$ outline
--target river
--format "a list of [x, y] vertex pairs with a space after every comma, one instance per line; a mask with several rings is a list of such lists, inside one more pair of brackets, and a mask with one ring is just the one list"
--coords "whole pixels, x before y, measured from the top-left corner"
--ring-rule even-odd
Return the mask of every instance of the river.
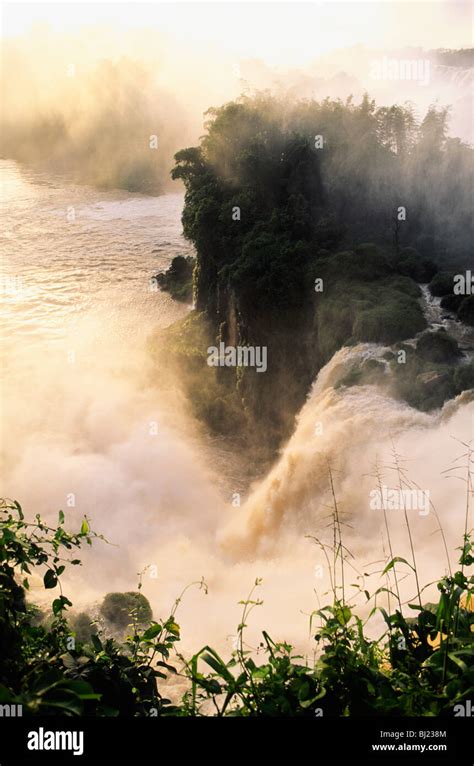
[[2, 331], [4, 362], [9, 370], [11, 364], [31, 360], [30, 351], [46, 354], [60, 354], [74, 344], [74, 336], [85, 322], [98, 319], [103, 331], [95, 340], [108, 345], [116, 339], [137, 343], [154, 326], [168, 324], [184, 313], [183, 309], [165, 294], [151, 290], [150, 278], [167, 266], [175, 255], [191, 253], [191, 246], [183, 239], [180, 219], [184, 196], [180, 193], [154, 197], [118, 191], [100, 191], [92, 187], [75, 185], [31, 170], [21, 169], [13, 162], [2, 160], [0, 164], [2, 179], [2, 226], [1, 243], [3, 255], [2, 296], [4, 302]]

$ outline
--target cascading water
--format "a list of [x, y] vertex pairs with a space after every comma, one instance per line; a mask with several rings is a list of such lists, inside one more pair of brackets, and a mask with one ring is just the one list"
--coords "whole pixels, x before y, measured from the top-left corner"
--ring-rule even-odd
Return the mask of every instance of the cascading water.
[[[108, 591], [135, 589], [138, 573], [148, 564], [156, 564], [157, 578], [146, 577], [143, 586], [157, 616], [164, 616], [184, 585], [205, 576], [210, 595], [191, 590], [180, 608], [184, 653], [209, 643], [232, 650], [232, 637], [240, 618], [239, 599], [245, 597], [256, 577], [263, 577], [261, 612], [249, 629], [248, 641], [257, 643], [261, 628], [306, 650], [308, 615], [330, 587], [327, 570], [315, 577], [322, 555], [305, 535], [331, 535], [327, 464], [333, 468], [337, 498], [347, 523], [347, 544], [361, 565], [382, 558], [381, 518], [369, 505], [374, 463], [390, 463], [391, 437], [409, 462], [409, 472], [419, 485], [429, 489], [453, 550], [460, 542], [464, 504], [462, 484], [445, 480], [440, 473], [464, 450], [455, 439], [472, 439], [473, 403], [466, 393], [437, 412], [423, 415], [374, 386], [336, 387], [352, 366], [365, 358], [382, 358], [386, 349], [370, 344], [341, 349], [321, 371], [297, 420], [296, 430], [268, 475], [242, 498], [242, 507], [232, 504], [234, 475], [222, 476], [224, 461], [206, 446], [176, 404], [158, 393], [147, 358], [146, 339], [157, 325], [166, 326], [187, 311], [163, 294], [149, 291], [149, 279], [175, 255], [188, 252], [180, 231], [181, 196], [172, 195], [156, 198], [122, 192], [100, 192], [36, 174], [21, 173], [13, 163], [5, 163], [9, 206], [5, 230], [4, 321], [3, 427], [5, 454], [3, 494], [19, 499], [28, 515], [39, 512], [54, 523], [61, 507], [73, 527], [87, 513], [95, 529], [105, 535], [113, 545], [98, 542], [83, 555], [84, 565], [64, 582], [76, 608], [89, 608]], [[427, 582], [445, 570], [434, 516], [413, 514], [412, 523]], [[396, 554], [406, 553], [406, 534], [399, 514], [391, 516]], [[439, 316], [435, 301], [426, 309]], [[40, 599], [39, 583], [30, 596]], [[75, 211], [75, 220], [68, 220], [68, 207]], [[387, 485], [394, 479], [386, 468]]]
[[[438, 475], [462, 449], [449, 436], [466, 441], [471, 439], [474, 412], [473, 397], [466, 392], [437, 412], [431, 414], [422, 413], [392, 398], [372, 385], [335, 388], [337, 381], [364, 356], [382, 356], [384, 349], [364, 345], [339, 350], [320, 373], [298, 418], [295, 431], [270, 474], [254, 489], [240, 515], [220, 536], [224, 548], [240, 554], [261, 552], [271, 556], [287, 532], [302, 534], [321, 529], [329, 512], [328, 463], [335, 472], [340, 502], [353, 529], [349, 533], [357, 548], [369, 552], [377, 549], [380, 539], [377, 533], [381, 520], [369, 507], [370, 492], [375, 486], [374, 471], [377, 460], [386, 467], [391, 461], [392, 438], [400, 454], [409, 460], [410, 474], [417, 483], [431, 490], [431, 496], [443, 505], [443, 519], [459, 538], [463, 508], [462, 499], [451, 487], [447, 496], [445, 490], [446, 482]], [[393, 472], [385, 471], [387, 484], [393, 484]]]
[[[324, 535], [324, 530], [330, 521], [332, 504], [329, 480], [329, 468], [333, 472], [339, 509], [348, 526], [344, 533], [346, 543], [360, 562], [382, 558], [382, 515], [371, 508], [371, 493], [378, 486], [374, 472], [379, 471], [386, 486], [393, 487], [398, 481], [393, 451], [399, 455], [403, 468], [431, 499], [434, 513], [411, 513], [411, 522], [421, 548], [420, 558], [430, 575], [436, 576], [432, 562], [439, 563], [440, 535], [431, 537], [442, 525], [452, 550], [459, 545], [463, 529], [464, 499], [458, 488], [448, 484], [442, 474], [464, 451], [463, 445], [472, 440], [474, 420], [474, 393], [465, 392], [439, 410], [429, 414], [420, 412], [399, 401], [394, 400], [387, 391], [374, 385], [338, 386], [347, 373], [369, 358], [383, 362], [388, 348], [373, 344], [361, 344], [355, 347], [342, 347], [319, 373], [306, 402], [298, 417], [295, 431], [269, 475], [254, 488], [241, 512], [219, 535], [220, 544], [234, 556], [270, 557], [303, 534]], [[433, 299], [426, 286], [422, 286], [422, 299], [429, 330], [445, 329], [458, 341], [466, 362], [472, 358], [474, 330], [456, 321], [454, 317], [440, 308], [438, 299]], [[391, 518], [391, 534], [399, 555], [407, 555], [407, 537], [402, 507]]]
[[441, 307], [441, 298], [433, 296], [429, 293], [428, 285], [421, 285], [423, 300], [424, 311], [429, 327], [434, 330], [444, 329], [456, 340], [463, 355], [461, 361], [471, 361], [474, 357], [474, 328], [457, 320], [454, 314]]

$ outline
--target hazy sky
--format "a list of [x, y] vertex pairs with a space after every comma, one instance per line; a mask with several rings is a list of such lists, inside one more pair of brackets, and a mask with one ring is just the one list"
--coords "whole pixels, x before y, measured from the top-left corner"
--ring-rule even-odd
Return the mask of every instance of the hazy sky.
[[171, 3], [157, 2], [70, 2], [64, 0], [60, 3], [24, 2], [6, 2], [3, 7], [3, 36], [23, 35], [33, 24], [45, 23], [60, 31], [77, 32], [81, 27], [102, 25], [119, 30], [143, 28], [156, 29], [192, 47], [200, 46], [224, 47], [228, 53], [241, 57], [259, 57], [273, 64], [302, 64], [328, 51], [357, 44], [386, 49], [408, 45], [427, 47], [468, 47], [472, 45], [472, 7], [470, 3], [447, 0], [440, 2], [406, 0], [399, 2], [384, 0], [368, 2], [330, 0], [325, 2], [238, 2], [175, 2]]

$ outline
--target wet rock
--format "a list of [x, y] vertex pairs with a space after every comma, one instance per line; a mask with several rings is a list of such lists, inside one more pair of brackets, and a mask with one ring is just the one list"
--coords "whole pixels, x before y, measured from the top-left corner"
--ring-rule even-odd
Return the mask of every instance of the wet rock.
[[434, 388], [442, 384], [447, 382], [450, 377], [448, 373], [433, 371], [429, 371], [419, 374], [416, 378], [416, 383], [423, 386], [427, 388]]

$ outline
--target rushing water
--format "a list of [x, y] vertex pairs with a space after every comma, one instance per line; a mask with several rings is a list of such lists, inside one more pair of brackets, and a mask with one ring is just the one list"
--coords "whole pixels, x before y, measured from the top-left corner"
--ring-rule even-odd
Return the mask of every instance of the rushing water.
[[[154, 383], [156, 371], [150, 358], [149, 340], [157, 328], [165, 327], [190, 310], [154, 288], [150, 278], [166, 267], [174, 256], [190, 254], [191, 248], [181, 235], [182, 192], [155, 197], [118, 191], [104, 191], [71, 183], [2, 161], [2, 258], [0, 278], [2, 306], [1, 347], [2, 387], [2, 495], [18, 499], [29, 516], [38, 512], [53, 523], [60, 507], [74, 527], [86, 513], [96, 529], [115, 545], [98, 544], [83, 554], [85, 565], [70, 584], [75, 604], [88, 608], [108, 590], [135, 588], [139, 569], [157, 562], [160, 578], [149, 581], [146, 591], [156, 608], [166, 610], [181, 589], [190, 581], [217, 570], [210, 554], [216, 521], [221, 516], [223, 473], [233, 474], [233, 457], [227, 450], [205, 441], [179, 407], [179, 399], [164, 395]], [[41, 600], [40, 582], [32, 592]]]
[[82, 323], [96, 317], [99, 333], [95, 340], [101, 343], [112, 342], [113, 337], [137, 343], [152, 326], [169, 324], [183, 312], [166, 294], [151, 291], [150, 278], [166, 266], [176, 254], [189, 254], [191, 248], [182, 237], [181, 216], [183, 197], [180, 193], [154, 197], [118, 191], [100, 191], [91, 187], [81, 186], [20, 168], [13, 162], [1, 161], [2, 185], [2, 223], [1, 245], [3, 254], [1, 281], [3, 305], [3, 360], [8, 369], [21, 356], [23, 363], [31, 350], [49, 354], [63, 353], [66, 343], [74, 345], [74, 336]]
[[[369, 346], [340, 350], [320, 373], [297, 420], [295, 432], [268, 476], [235, 503], [231, 461], [207, 446], [172, 398], [172, 407], [154, 384], [146, 341], [155, 328], [166, 326], [189, 310], [162, 293], [150, 290], [150, 278], [176, 255], [191, 252], [181, 233], [182, 194], [152, 197], [78, 186], [2, 162], [3, 179], [2, 288], [2, 402], [3, 494], [19, 499], [28, 515], [39, 512], [54, 522], [61, 507], [75, 526], [85, 513], [114, 546], [98, 543], [83, 553], [84, 567], [76, 570], [66, 589], [77, 606], [88, 609], [108, 591], [134, 589], [139, 571], [149, 564], [156, 564], [158, 578], [146, 578], [143, 586], [157, 616], [163, 616], [183, 587], [204, 575], [211, 590], [206, 598], [201, 591], [189, 591], [180, 609], [185, 652], [209, 643], [230, 649], [241, 609], [236, 603], [248, 593], [256, 577], [262, 577], [263, 608], [249, 630], [249, 642], [257, 643], [261, 627], [308, 650], [308, 614], [321, 602], [326, 603], [330, 579], [320, 552], [304, 535], [326, 535], [329, 497], [327, 459], [335, 470], [337, 498], [350, 524], [347, 543], [362, 565], [381, 559], [381, 523], [368, 503], [375, 460], [390, 463], [391, 437], [409, 462], [410, 475], [429, 493], [441, 516], [452, 548], [460, 544], [464, 504], [462, 483], [446, 481], [442, 473], [463, 450], [457, 439], [472, 439], [473, 406], [465, 394], [439, 412], [422, 414], [370, 386], [334, 388], [339, 379], [361, 355], [381, 352]], [[431, 515], [412, 519], [425, 583], [444, 572], [435, 522]], [[397, 555], [406, 555], [405, 528], [399, 515], [392, 520]], [[426, 307], [431, 323], [446, 322], [434, 302]], [[36, 599], [43, 597], [39, 582], [31, 592]]]
[[464, 361], [471, 361], [474, 357], [474, 328], [457, 320], [455, 315], [441, 307], [441, 298], [432, 296], [426, 284], [421, 286], [426, 319], [431, 329], [436, 330], [445, 329], [457, 342], [460, 349], [463, 353]]

